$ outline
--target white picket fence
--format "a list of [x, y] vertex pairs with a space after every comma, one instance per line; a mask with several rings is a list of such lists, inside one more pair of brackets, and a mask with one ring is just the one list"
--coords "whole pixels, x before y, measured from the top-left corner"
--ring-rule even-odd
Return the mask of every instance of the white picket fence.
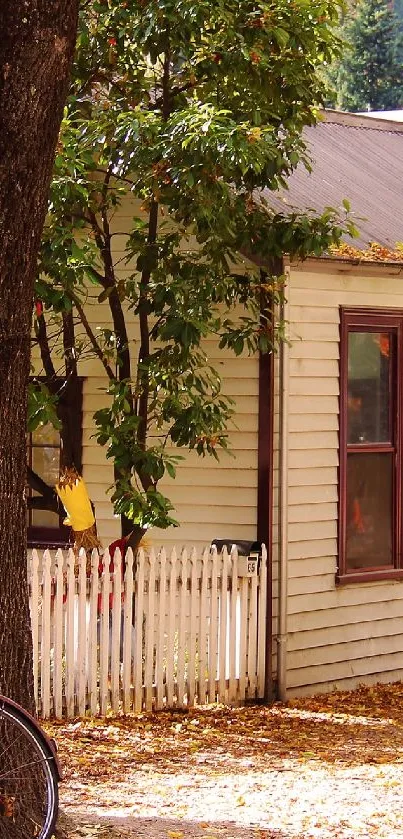
[[216, 702], [235, 704], [264, 697], [267, 558], [265, 548], [256, 571], [233, 549], [231, 554], [207, 548], [199, 557], [195, 550], [170, 553], [140, 550], [134, 560], [130, 549], [125, 558], [123, 578], [120, 551], [115, 553], [113, 574], [95, 550], [89, 564], [83, 553], [77, 560], [72, 551], [53, 555], [47, 550], [41, 556], [34, 550], [28, 564], [34, 660], [35, 693], [38, 711], [42, 717], [72, 718], [87, 713], [103, 715], [109, 709], [125, 712], [188, 706]]

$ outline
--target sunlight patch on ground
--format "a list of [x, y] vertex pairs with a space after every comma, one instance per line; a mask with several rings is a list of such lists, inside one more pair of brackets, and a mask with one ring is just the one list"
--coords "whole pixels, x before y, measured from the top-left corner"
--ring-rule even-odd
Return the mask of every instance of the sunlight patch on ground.
[[296, 708], [289, 708], [285, 707], [280, 709], [273, 709], [273, 713], [277, 712], [283, 717], [297, 718], [303, 720], [314, 720], [334, 723], [339, 724], [361, 725], [375, 727], [385, 726], [393, 724], [393, 719], [363, 716], [359, 716], [348, 713], [304, 710]]
[[[369, 836], [377, 824], [376, 836], [391, 839], [401, 836], [401, 784], [395, 785], [393, 770], [383, 767], [381, 787], [376, 793], [370, 781], [374, 781], [378, 769], [372, 766], [361, 769], [327, 768], [316, 763], [302, 765], [298, 761], [282, 771], [257, 772], [250, 769], [238, 774], [218, 772], [209, 767], [208, 771], [197, 774], [193, 771], [174, 775], [155, 772], [142, 773], [135, 770], [121, 783], [108, 782], [102, 786], [102, 797], [95, 798], [93, 789], [76, 783], [62, 793], [63, 804], [67, 811], [74, 811], [75, 816], [123, 820], [128, 826], [140, 819], [174, 819], [180, 822], [200, 824], [210, 818], [215, 826], [231, 823], [237, 828], [282, 831], [281, 836], [329, 839], [349, 839]], [[400, 815], [396, 821], [396, 805]], [[348, 803], [344, 798], [348, 789]]]

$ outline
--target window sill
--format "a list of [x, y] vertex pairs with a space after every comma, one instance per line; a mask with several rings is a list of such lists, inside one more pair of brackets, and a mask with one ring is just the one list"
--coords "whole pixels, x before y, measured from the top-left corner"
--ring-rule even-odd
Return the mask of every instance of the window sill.
[[67, 550], [73, 547], [73, 543], [64, 541], [50, 540], [39, 540], [29, 540], [27, 543], [27, 547], [30, 551], [31, 549], [52, 550], [59, 550], [57, 549]]
[[346, 585], [350, 584], [374, 582], [387, 581], [394, 581], [403, 580], [403, 568], [398, 569], [394, 568], [384, 569], [385, 570], [367, 571], [363, 570], [357, 573], [352, 573], [336, 575], [336, 585]]

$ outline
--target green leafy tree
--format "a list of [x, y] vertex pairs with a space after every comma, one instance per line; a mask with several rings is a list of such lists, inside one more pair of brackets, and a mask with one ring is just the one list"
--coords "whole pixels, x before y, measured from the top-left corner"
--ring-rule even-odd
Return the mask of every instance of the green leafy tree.
[[340, 33], [345, 45], [342, 58], [334, 64], [330, 71], [330, 75], [334, 92], [332, 104], [343, 110], [350, 111], [381, 110], [399, 108], [403, 103], [403, 59], [401, 26], [388, 0], [361, 0], [347, 14]]
[[[149, 526], [167, 527], [175, 523], [169, 498], [160, 491], [159, 483], [166, 474], [174, 479], [178, 458], [175, 447], [217, 457], [217, 450], [227, 447], [227, 427], [232, 408], [205, 351], [205, 338], [215, 334], [221, 346], [240, 352], [267, 351], [278, 336], [272, 333], [269, 311], [281, 293], [281, 280], [271, 268], [286, 251], [294, 255], [319, 254], [351, 224], [330, 208], [321, 216], [274, 213], [258, 191], [264, 187], [275, 191], [301, 160], [309, 165], [301, 131], [316, 120], [315, 108], [323, 102], [324, 89], [316, 70], [338, 50], [332, 29], [337, 20], [338, 4], [332, 0], [295, 1], [281, 0], [130, 0], [95, 0], [84, 5], [81, 15], [74, 79], [61, 132], [37, 285], [36, 337], [50, 390], [63, 364], [69, 381], [75, 379], [79, 358], [96, 357], [108, 379], [109, 402], [95, 414], [98, 444], [105, 446], [116, 470], [112, 498], [116, 514], [122, 515], [124, 532], [135, 529], [135, 542]], [[36, 393], [31, 423], [50, 418], [44, 388]], [[128, 230], [116, 227], [117, 209], [131, 207]], [[265, 274], [244, 256], [256, 257], [268, 268]], [[55, 354], [55, 333], [62, 335]], [[67, 440], [66, 423], [57, 407]]]

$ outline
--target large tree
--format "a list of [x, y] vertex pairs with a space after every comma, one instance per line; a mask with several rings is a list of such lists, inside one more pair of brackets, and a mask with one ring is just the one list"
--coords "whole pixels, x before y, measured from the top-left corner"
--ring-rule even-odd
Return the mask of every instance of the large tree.
[[403, 58], [401, 26], [388, 0], [359, 0], [347, 13], [340, 33], [345, 42], [342, 58], [334, 63], [330, 73], [334, 88], [333, 103], [337, 108], [348, 111], [384, 110], [403, 107]]
[[45, 216], [55, 150], [66, 95], [77, 26], [78, 0], [14, 0], [0, 4], [0, 376], [0, 690], [33, 710], [32, 667], [32, 649], [28, 605], [26, 565], [26, 395], [29, 370], [33, 290], [38, 250]]
[[[329, 209], [321, 216], [274, 213], [260, 197], [260, 188], [277, 189], [300, 161], [308, 162], [301, 131], [316, 121], [316, 107], [323, 103], [324, 89], [316, 70], [338, 50], [332, 29], [338, 18], [338, 0], [270, 0], [138, 0], [134, 2], [96, 0], [82, 9], [73, 83], [61, 132], [36, 291], [36, 338], [51, 393], [62, 369], [69, 383], [77, 376], [77, 361], [92, 355], [102, 365], [107, 381], [110, 402], [95, 415], [99, 443], [106, 448], [115, 468], [114, 508], [123, 518], [123, 529], [135, 531], [135, 543], [149, 526], [167, 527], [172, 523], [170, 499], [160, 491], [159, 482], [166, 475], [174, 477], [177, 464], [175, 445], [215, 456], [226, 444], [231, 405], [221, 392], [220, 379], [205, 353], [204, 339], [210, 334], [235, 352], [267, 350], [273, 340], [271, 323], [259, 313], [263, 295], [278, 300], [278, 281], [239, 256], [248, 253], [269, 268], [286, 252], [295, 255], [318, 254], [339, 237], [347, 222]], [[33, 426], [50, 415], [40, 410], [44, 388], [35, 391]], [[132, 216], [124, 231], [115, 222], [117, 208], [125, 203]], [[43, 498], [48, 510], [57, 504], [45, 487]], [[58, 406], [65, 442], [69, 423]], [[32, 487], [39, 486], [37, 476], [31, 474]], [[244, 313], [235, 316], [240, 303]]]

